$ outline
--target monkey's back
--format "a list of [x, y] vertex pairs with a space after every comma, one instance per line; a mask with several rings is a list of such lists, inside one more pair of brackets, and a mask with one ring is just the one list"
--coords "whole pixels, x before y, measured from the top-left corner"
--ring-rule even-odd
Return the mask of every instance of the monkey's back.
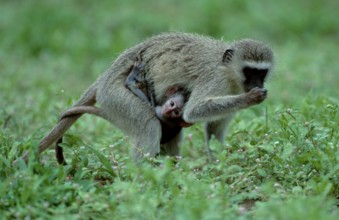
[[195, 81], [206, 74], [209, 75], [222, 61], [222, 56], [228, 46], [224, 42], [207, 37], [193, 34], [173, 33], [156, 36], [145, 41], [144, 44], [139, 44], [143, 51], [142, 57], [148, 76], [154, 83], [154, 88], [157, 101], [164, 99], [157, 94], [164, 94], [167, 89], [174, 86], [182, 87], [190, 91], [192, 90], [192, 86], [196, 84]]
[[139, 58], [144, 67], [145, 75], [149, 81], [154, 82], [154, 91], [156, 96], [156, 100], [161, 102], [164, 98], [159, 94], [164, 94], [167, 89], [174, 86], [180, 86], [190, 91], [196, 80], [205, 74], [210, 74], [217, 66], [221, 64], [223, 54], [228, 46], [225, 42], [199, 35], [184, 33], [164, 33], [150, 38], [128, 49], [121, 54], [101, 78], [104, 83], [100, 83], [103, 87], [109, 88], [116, 82], [125, 80], [128, 73], [126, 70], [133, 64], [135, 60]]

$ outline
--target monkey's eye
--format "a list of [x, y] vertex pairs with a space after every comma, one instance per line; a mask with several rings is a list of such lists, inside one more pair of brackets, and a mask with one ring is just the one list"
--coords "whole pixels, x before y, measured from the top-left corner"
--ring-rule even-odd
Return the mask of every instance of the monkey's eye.
[[174, 110], [173, 113], [173, 115], [177, 117], [180, 116], [180, 112], [178, 110]]
[[175, 105], [174, 101], [170, 101], [170, 106], [172, 107], [176, 106]]

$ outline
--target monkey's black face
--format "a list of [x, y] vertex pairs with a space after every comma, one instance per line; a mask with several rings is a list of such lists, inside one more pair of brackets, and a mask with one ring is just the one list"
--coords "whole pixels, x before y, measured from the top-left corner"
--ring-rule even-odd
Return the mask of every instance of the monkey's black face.
[[244, 89], [247, 93], [248, 92], [255, 87], [262, 88], [264, 87], [264, 82], [268, 72], [268, 69], [260, 69], [249, 67], [244, 67], [243, 70], [242, 70], [245, 77], [244, 85]]

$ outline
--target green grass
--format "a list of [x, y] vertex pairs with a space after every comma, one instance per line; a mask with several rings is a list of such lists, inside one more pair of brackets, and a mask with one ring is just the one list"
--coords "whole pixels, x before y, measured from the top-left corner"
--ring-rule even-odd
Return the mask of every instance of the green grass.
[[[305, 1], [219, 1], [215, 0], [177, 1], [121, 1], [59, 1], [55, 0], [37, 1], [15, 1], [1, 1], [0, 14], [0, 184], [0, 219], [207, 219], [339, 219], [339, 141], [338, 78], [339, 22], [337, 17], [338, 1]], [[247, 37], [263, 40], [271, 44], [277, 55], [277, 65], [268, 83], [269, 97], [263, 104], [239, 112], [231, 125], [224, 145], [213, 140], [212, 146], [217, 159], [209, 164], [204, 151], [203, 125], [197, 125], [185, 130], [181, 159], [174, 163], [173, 158], [162, 157], [152, 160], [144, 160], [141, 167], [136, 167], [129, 158], [130, 140], [108, 123], [92, 116], [84, 116], [67, 133], [64, 144], [69, 165], [63, 167], [57, 165], [53, 150], [45, 151], [38, 160], [34, 155], [39, 141], [55, 124], [60, 113], [74, 102], [80, 95], [110, 64], [120, 52], [150, 36], [167, 31], [193, 32], [231, 40]], [[28, 148], [33, 153], [27, 166], [22, 163], [15, 167], [10, 164]]]

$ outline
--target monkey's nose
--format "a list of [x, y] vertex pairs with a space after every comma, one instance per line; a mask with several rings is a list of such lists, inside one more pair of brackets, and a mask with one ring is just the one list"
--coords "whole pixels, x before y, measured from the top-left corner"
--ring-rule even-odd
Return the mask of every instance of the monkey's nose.
[[169, 108], [163, 108], [162, 111], [162, 115], [166, 117], [169, 117], [172, 110]]

